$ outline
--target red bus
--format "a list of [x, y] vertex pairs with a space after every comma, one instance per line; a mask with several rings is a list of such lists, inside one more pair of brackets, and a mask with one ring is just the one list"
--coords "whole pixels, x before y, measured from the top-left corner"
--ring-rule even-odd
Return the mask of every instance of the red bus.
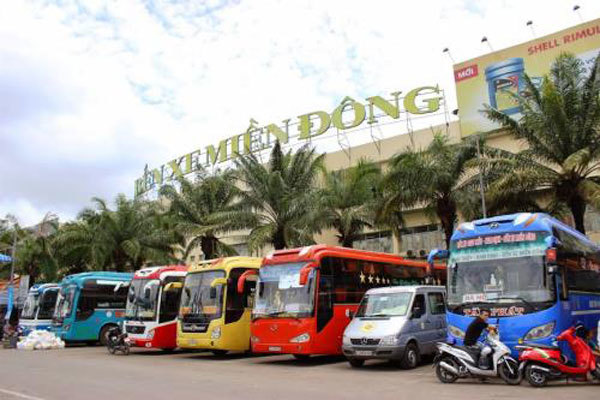
[[369, 289], [377, 287], [431, 283], [445, 284], [446, 274], [444, 265], [437, 265], [429, 269], [425, 261], [410, 260], [394, 255], [326, 245], [316, 245], [302, 248], [277, 251], [266, 257], [260, 270], [251, 326], [252, 351], [259, 353], [281, 353], [292, 354], [299, 359], [314, 355], [342, 355], [342, 336], [364, 293]]
[[188, 267], [184, 265], [165, 266], [144, 268], [136, 271], [130, 284], [127, 299], [125, 318], [125, 330], [130, 344], [136, 347], [155, 348], [170, 350], [177, 348], [176, 335], [177, 320], [183, 284]]

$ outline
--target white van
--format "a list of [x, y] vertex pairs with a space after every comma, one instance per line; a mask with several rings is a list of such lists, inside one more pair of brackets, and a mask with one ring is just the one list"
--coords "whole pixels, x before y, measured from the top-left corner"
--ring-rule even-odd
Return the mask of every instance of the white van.
[[446, 334], [445, 303], [445, 288], [441, 286], [398, 286], [372, 289], [366, 292], [354, 317], [345, 330], [343, 337], [343, 353], [353, 367], [361, 367], [367, 359], [385, 359], [398, 362], [403, 368], [414, 368], [419, 364], [421, 355], [435, 353], [437, 342], [445, 340]]

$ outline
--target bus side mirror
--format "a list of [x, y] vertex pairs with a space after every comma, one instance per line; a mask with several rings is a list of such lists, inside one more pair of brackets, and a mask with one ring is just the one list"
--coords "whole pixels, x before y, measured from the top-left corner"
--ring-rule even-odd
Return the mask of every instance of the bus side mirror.
[[223, 286], [227, 285], [227, 279], [225, 278], [217, 278], [212, 281], [210, 286], [209, 295], [210, 299], [215, 299], [217, 296], [217, 286]]
[[308, 280], [308, 277], [311, 271], [314, 267], [312, 266], [306, 266], [302, 268], [299, 273], [299, 285], [301, 286], [305, 286]]
[[345, 312], [346, 316], [350, 319], [353, 319], [355, 315], [355, 314], [352, 310], [348, 309], [347, 308]]
[[179, 290], [183, 288], [183, 283], [181, 282], [171, 282], [166, 285], [165, 286], [163, 290], [166, 291], [174, 291]]
[[246, 280], [250, 278], [252, 276], [257, 276], [258, 274], [258, 270], [253, 269], [249, 269], [243, 273], [242, 274], [239, 278], [237, 284], [237, 291], [240, 295], [244, 292], [245, 284]]

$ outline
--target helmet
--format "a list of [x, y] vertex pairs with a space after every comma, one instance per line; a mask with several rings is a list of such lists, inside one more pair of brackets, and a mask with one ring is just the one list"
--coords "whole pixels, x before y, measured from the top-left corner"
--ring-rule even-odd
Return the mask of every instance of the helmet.
[[578, 337], [585, 338], [586, 338], [588, 331], [583, 322], [579, 321], [578, 320], [575, 324], [574, 329], [575, 329], [575, 333]]

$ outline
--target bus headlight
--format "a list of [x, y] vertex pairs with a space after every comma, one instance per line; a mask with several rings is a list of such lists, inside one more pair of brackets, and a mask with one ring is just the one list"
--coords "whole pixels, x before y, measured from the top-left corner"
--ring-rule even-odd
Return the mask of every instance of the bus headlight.
[[382, 338], [379, 344], [384, 346], [388, 346], [395, 345], [398, 343], [398, 337], [395, 335], [390, 335]]
[[254, 343], [258, 343], [260, 341], [259, 337], [255, 336], [251, 336], [251, 342]]
[[307, 342], [310, 340], [310, 336], [308, 333], [304, 333], [304, 334], [299, 335], [291, 339], [290, 340], [291, 343], [302, 343]]
[[216, 327], [212, 330], [211, 335], [211, 339], [219, 339], [221, 336], [221, 327]]
[[551, 335], [553, 331], [555, 326], [555, 322], [553, 321], [530, 329], [524, 337], [524, 340], [532, 340], [541, 339], [547, 337]]
[[448, 330], [451, 335], [455, 337], [460, 339], [464, 339], [465, 335], [465, 332], [458, 328], [454, 326], [450, 325], [448, 325]]
[[148, 335], [148, 339], [153, 339], [155, 334], [155, 330], [154, 329], [150, 329], [152, 330], [149, 330]]

